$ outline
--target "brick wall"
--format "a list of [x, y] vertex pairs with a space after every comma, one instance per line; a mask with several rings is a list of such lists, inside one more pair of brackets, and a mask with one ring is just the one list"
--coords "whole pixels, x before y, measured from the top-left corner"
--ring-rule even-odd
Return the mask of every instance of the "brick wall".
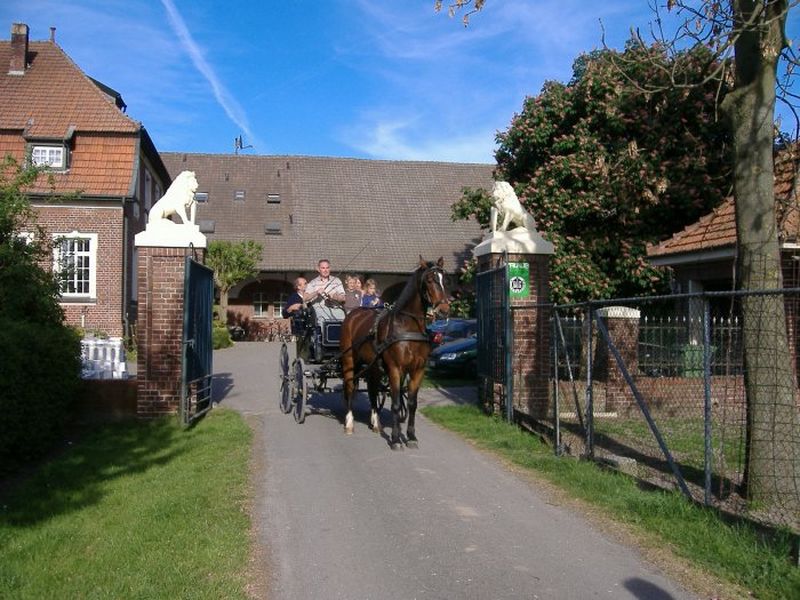
[[177, 412], [180, 406], [181, 382], [185, 257], [192, 251], [185, 248], [167, 248], [139, 247], [137, 266], [139, 286], [138, 304], [139, 308], [137, 370], [138, 386], [137, 414], [141, 417], [153, 417]]
[[112, 336], [122, 336], [124, 311], [122, 294], [123, 270], [123, 210], [121, 202], [114, 206], [104, 207], [96, 205], [81, 206], [73, 204], [60, 204], [36, 205], [39, 223], [51, 233], [68, 233], [73, 232], [97, 234], [96, 298], [90, 301], [62, 302], [68, 324], [102, 331]]

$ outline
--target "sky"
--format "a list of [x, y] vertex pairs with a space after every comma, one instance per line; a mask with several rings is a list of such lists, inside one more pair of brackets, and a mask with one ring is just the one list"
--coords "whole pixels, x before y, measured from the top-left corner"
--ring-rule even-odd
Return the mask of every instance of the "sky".
[[[603, 32], [608, 46], [621, 49], [633, 26], [646, 33], [654, 16], [646, 0], [487, 0], [485, 10], [471, 16], [469, 26], [434, 10], [434, 0], [1, 0], [0, 11], [1, 39], [10, 39], [11, 22], [28, 23], [31, 40], [47, 40], [54, 25], [56, 41], [85, 73], [122, 93], [129, 116], [142, 123], [160, 151], [235, 153], [234, 139], [241, 135], [245, 147], [240, 153], [493, 163], [496, 132], [506, 130], [527, 96], [537, 96], [546, 80], [569, 81], [576, 56], [601, 47]], [[788, 34], [797, 40], [800, 30], [799, 7], [789, 21]]]

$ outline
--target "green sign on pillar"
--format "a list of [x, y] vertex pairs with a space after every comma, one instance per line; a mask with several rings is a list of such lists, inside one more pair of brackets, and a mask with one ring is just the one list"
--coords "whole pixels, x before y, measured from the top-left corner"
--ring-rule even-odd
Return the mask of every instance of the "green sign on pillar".
[[509, 282], [509, 293], [511, 299], [521, 299], [530, 297], [529, 278], [529, 262], [511, 262], [508, 264]]

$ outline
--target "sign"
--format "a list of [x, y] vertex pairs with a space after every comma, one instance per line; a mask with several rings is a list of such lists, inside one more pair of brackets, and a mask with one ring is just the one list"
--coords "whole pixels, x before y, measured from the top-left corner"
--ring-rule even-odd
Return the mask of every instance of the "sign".
[[511, 262], [508, 264], [509, 282], [509, 294], [511, 299], [523, 299], [530, 297], [529, 278], [529, 262]]

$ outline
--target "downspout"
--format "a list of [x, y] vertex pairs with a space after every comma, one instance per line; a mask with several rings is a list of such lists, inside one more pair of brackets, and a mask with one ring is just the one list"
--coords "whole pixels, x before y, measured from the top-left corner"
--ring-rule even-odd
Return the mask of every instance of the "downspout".
[[141, 150], [141, 127], [139, 133], [135, 139], [135, 158], [133, 166], [132, 178], [129, 186], [128, 195], [122, 198], [123, 220], [123, 246], [122, 279], [122, 289], [121, 308], [123, 320], [123, 337], [127, 339], [130, 335], [130, 321], [129, 317], [130, 299], [128, 298], [129, 288], [129, 274], [128, 270], [131, 262], [130, 257], [130, 246], [128, 237], [130, 228], [128, 222], [128, 217], [126, 213], [126, 202], [129, 198], [135, 203], [139, 201], [139, 197], [137, 193], [139, 186], [139, 175], [141, 160], [140, 154]]
[[130, 324], [128, 316], [128, 310], [129, 306], [128, 297], [128, 276], [129, 258], [128, 235], [129, 227], [128, 222], [128, 218], [125, 211], [125, 206], [126, 198], [122, 197], [123, 213], [123, 235], [122, 280], [122, 300], [123, 334], [123, 344], [130, 337]]

